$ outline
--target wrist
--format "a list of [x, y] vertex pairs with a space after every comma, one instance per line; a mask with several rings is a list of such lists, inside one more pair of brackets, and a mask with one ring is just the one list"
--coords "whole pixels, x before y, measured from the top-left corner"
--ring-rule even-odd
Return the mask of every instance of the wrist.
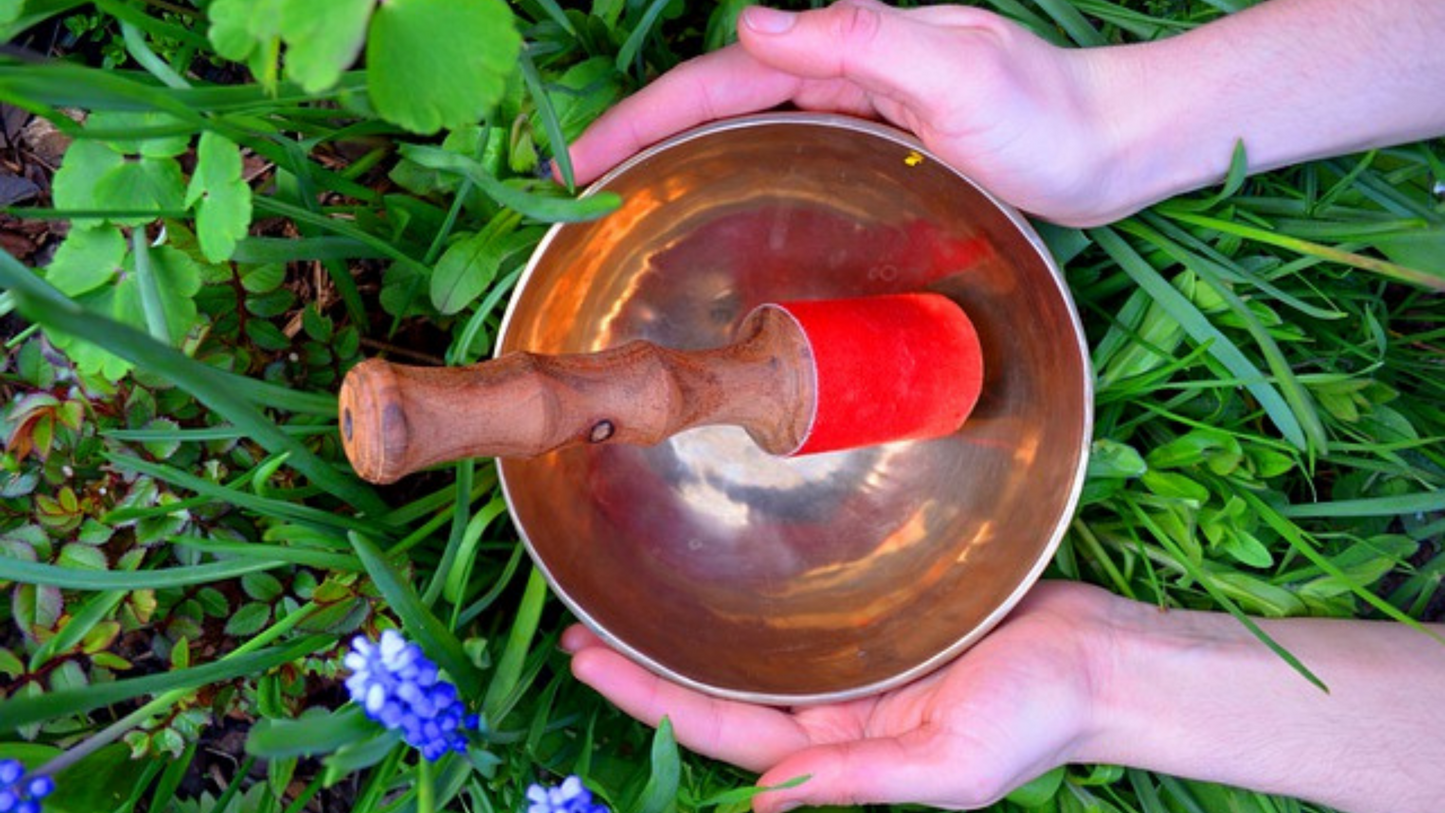
[[1228, 171], [1236, 137], [1217, 129], [1210, 115], [1199, 112], [1209, 103], [1209, 92], [1193, 93], [1178, 80], [1180, 68], [1171, 65], [1176, 42], [1164, 42], [1094, 48], [1079, 52], [1086, 60], [1091, 115], [1097, 131], [1099, 166], [1100, 222], [1115, 221], [1168, 198], [1220, 182]]

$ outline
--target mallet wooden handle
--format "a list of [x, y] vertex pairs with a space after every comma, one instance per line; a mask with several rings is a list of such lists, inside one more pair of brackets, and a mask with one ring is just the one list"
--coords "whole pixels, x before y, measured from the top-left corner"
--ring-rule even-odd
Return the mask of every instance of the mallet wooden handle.
[[376, 483], [390, 483], [407, 474], [438, 463], [470, 457], [534, 456], [570, 445], [615, 442], [650, 445], [691, 427], [714, 424], [741, 425], [765, 451], [785, 455], [799, 448], [812, 418], [814, 375], [808, 342], [792, 319], [778, 308], [766, 307], [754, 312], [743, 325], [735, 344], [712, 350], [680, 353], [641, 340], [593, 354], [547, 356], [519, 352], [468, 367], [430, 368], [397, 365], [372, 358], [349, 371], [340, 394], [340, 418], [344, 448], [359, 476]]

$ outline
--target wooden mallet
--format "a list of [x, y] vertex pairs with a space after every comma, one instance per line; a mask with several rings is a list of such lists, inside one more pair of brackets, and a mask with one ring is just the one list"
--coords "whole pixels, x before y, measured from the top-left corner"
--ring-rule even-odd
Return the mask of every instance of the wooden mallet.
[[977, 402], [984, 376], [978, 336], [963, 310], [942, 295], [923, 293], [768, 304], [755, 309], [743, 320], [732, 345], [703, 351], [675, 351], [641, 340], [596, 353], [549, 356], [518, 352], [467, 367], [414, 367], [370, 358], [347, 374], [340, 393], [340, 420], [344, 447], [357, 473], [369, 482], [388, 483], [434, 464], [472, 457], [526, 457], [578, 444], [621, 443], [651, 445], [684, 430], [707, 425], [739, 425], [769, 454], [788, 456], [842, 450], [895, 441], [939, 438], [957, 431]]

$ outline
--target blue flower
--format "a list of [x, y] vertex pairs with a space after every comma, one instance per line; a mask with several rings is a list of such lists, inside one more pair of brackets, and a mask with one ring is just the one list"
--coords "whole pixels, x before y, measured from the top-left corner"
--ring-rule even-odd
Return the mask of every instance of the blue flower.
[[574, 775], [566, 778], [560, 785], [548, 788], [538, 784], [531, 785], [526, 792], [528, 802], [527, 813], [608, 813], [607, 806], [594, 802], [591, 792], [583, 785], [579, 777]]
[[468, 745], [463, 730], [477, 726], [477, 716], [467, 714], [455, 685], [440, 678], [438, 667], [424, 655], [416, 644], [407, 642], [395, 629], [383, 631], [379, 644], [361, 636], [352, 641], [352, 651], [345, 656], [344, 664], [353, 673], [345, 682], [353, 700], [362, 706], [367, 716], [388, 728], [400, 730], [406, 742], [420, 750], [425, 758], [434, 761], [449, 751], [463, 752]]
[[40, 813], [42, 799], [50, 794], [54, 789], [54, 781], [48, 776], [37, 776], [24, 780], [25, 769], [22, 763], [13, 759], [0, 760], [0, 813]]

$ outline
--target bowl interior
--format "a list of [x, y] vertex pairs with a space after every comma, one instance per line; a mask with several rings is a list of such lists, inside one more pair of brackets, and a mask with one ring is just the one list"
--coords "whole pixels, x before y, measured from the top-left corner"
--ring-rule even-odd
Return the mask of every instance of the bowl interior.
[[775, 115], [715, 124], [645, 152], [595, 185], [621, 194], [623, 207], [598, 222], [557, 226], [541, 244], [510, 306], [498, 350], [555, 353], [599, 350], [638, 338], [681, 349], [721, 346], [750, 309], [765, 302], [933, 290], [962, 304], [979, 332], [987, 369], [982, 398], [967, 424], [952, 437], [791, 459], [769, 458], [735, 427], [711, 427], [686, 432], [654, 447], [595, 446], [500, 463], [503, 486], [531, 553], [560, 597], [590, 626], [637, 660], [673, 679], [724, 696], [784, 704], [842, 699], [888, 688], [934, 668], [976, 640], [1014, 604], [1050, 558], [1077, 501], [1091, 422], [1090, 375], [1076, 315], [1062, 281], [1027, 224], [899, 133], [837, 116]]

